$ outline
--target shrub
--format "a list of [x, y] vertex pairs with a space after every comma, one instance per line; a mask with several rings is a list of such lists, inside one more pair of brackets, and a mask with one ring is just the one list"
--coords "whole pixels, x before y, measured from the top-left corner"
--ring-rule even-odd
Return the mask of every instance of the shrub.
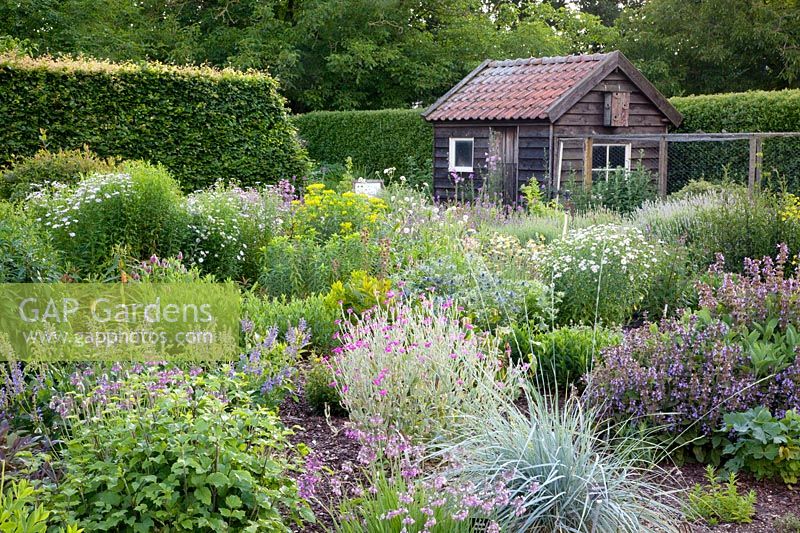
[[289, 524], [313, 517], [298, 495], [297, 486], [289, 475], [298, 465], [288, 438], [291, 432], [283, 427], [275, 412], [254, 404], [249, 394], [233, 385], [223, 389], [224, 379], [183, 373], [165, 372], [154, 382], [149, 374], [135, 375], [113, 386], [107, 382], [72, 397], [74, 406], [92, 406], [75, 408], [66, 416], [71, 430], [63, 451], [64, 476], [55, 499], [59, 512], [93, 531], [169, 527], [177, 530], [218, 531], [228, 529], [264, 529], [272, 531], [291, 531]]
[[725, 465], [726, 469], [734, 471], [744, 470], [752, 473], [759, 479], [777, 477], [790, 484], [797, 483], [800, 476], [800, 415], [790, 410], [780, 419], [775, 419], [765, 407], [759, 407], [743, 412], [724, 414], [723, 425], [718, 432], [719, 446], [723, 446], [722, 455], [729, 458]]
[[123, 245], [135, 258], [146, 258], [152, 255], [169, 256], [178, 254], [186, 222], [177, 185], [163, 168], [139, 163], [128, 163], [123, 168], [124, 173], [91, 176], [72, 186], [55, 186], [31, 198], [26, 207], [52, 238], [54, 245], [64, 256], [65, 260], [76, 266], [81, 274], [98, 274], [109, 267], [115, 245]]
[[744, 275], [723, 274], [724, 258], [720, 256], [718, 262], [709, 269], [711, 281], [698, 283], [699, 305], [703, 307], [702, 317], [707, 321], [713, 318], [722, 320], [734, 330], [735, 340], [742, 345], [749, 360], [749, 366], [755, 375], [761, 377], [781, 372], [794, 362], [800, 350], [800, 334], [797, 329], [800, 319], [800, 265], [791, 273], [788, 250], [785, 245], [780, 245], [777, 258], [765, 257], [760, 260], [746, 259]]
[[[37, 492], [28, 480], [24, 479], [12, 481], [7, 488], [4, 470], [0, 482], [0, 530], [9, 533], [46, 533], [50, 512], [44, 509], [42, 505], [37, 503]], [[78, 532], [70, 527], [70, 531]]]
[[576, 208], [580, 213], [591, 209], [604, 208], [620, 213], [628, 213], [635, 210], [645, 202], [656, 198], [656, 191], [653, 174], [644, 168], [638, 168], [630, 171], [620, 170], [609, 173], [607, 179], [594, 182], [589, 192], [579, 187], [573, 195], [572, 199]]
[[704, 519], [711, 525], [722, 523], [750, 523], [755, 512], [756, 493], [751, 491], [746, 495], [740, 495], [735, 474], [731, 473], [726, 483], [722, 485], [718, 480], [713, 466], [708, 466], [706, 470], [706, 478], [708, 485], [704, 487], [699, 484], [695, 485], [688, 496], [687, 516], [691, 519]]
[[444, 473], [456, 483], [473, 483], [475, 493], [505, 489], [506, 495], [494, 514], [504, 531], [612, 531], [623, 532], [654, 531], [674, 531], [677, 523], [673, 497], [656, 482], [659, 469], [650, 455], [653, 447], [639, 437], [618, 437], [606, 431], [592, 408], [568, 398], [561, 406], [549, 402], [526, 387], [528, 413], [509, 404], [486, 402], [465, 415], [454, 436], [440, 445], [439, 455], [455, 458], [455, 464]]
[[571, 322], [593, 324], [599, 321], [608, 324], [623, 323], [639, 308], [652, 282], [654, 267], [659, 261], [660, 250], [646, 240], [638, 229], [616, 225], [600, 225], [572, 231], [564, 238], [549, 245], [538, 258], [542, 279], [553, 284], [554, 290], [562, 295], [558, 308], [558, 322], [566, 325]]
[[600, 352], [607, 347], [616, 345], [621, 342], [621, 336], [618, 332], [600, 327], [594, 328], [583, 326], [563, 327], [547, 332], [537, 334], [530, 338], [530, 348], [534, 361], [533, 366], [537, 372], [539, 382], [545, 384], [555, 383], [562, 388], [572, 384], [577, 384], [592, 369], [595, 358], [599, 356]]
[[291, 227], [289, 231], [293, 235], [310, 237], [324, 243], [333, 235], [347, 235], [371, 229], [388, 207], [383, 200], [348, 191], [343, 193], [338, 193], [330, 189], [326, 189], [323, 184], [316, 183], [308, 186], [302, 200], [295, 201], [296, 207], [291, 220]]
[[347, 279], [352, 271], [361, 270], [372, 273], [376, 272], [375, 263], [380, 257], [378, 246], [360, 234], [349, 234], [344, 236], [334, 235], [326, 242], [321, 244], [308, 237], [293, 238], [284, 236], [273, 239], [263, 250], [260, 258], [261, 272], [258, 279], [259, 286], [271, 297], [303, 297], [328, 292], [332, 284], [336, 281]]
[[516, 393], [519, 376], [515, 368], [503, 370], [505, 362], [496, 340], [477, 332], [470, 325], [461, 323], [453, 306], [443, 307], [428, 303], [412, 308], [402, 302], [388, 309], [379, 308], [359, 318], [342, 323], [342, 347], [334, 350], [335, 354], [331, 361], [342, 403], [350, 414], [350, 419], [363, 428], [384, 433], [391, 428], [416, 440], [445, 434], [453, 429], [454, 414], [471, 412], [482, 403], [495, 398], [494, 390], [501, 386], [504, 395], [512, 396]]
[[38, 225], [33, 222], [27, 215], [6, 202], [0, 201], [0, 283], [20, 283], [53, 281], [57, 280], [61, 272], [59, 258], [50, 241]]
[[5, 126], [0, 134], [0, 165], [12, 162], [14, 156], [32, 156], [38, 148], [40, 128], [45, 130], [53, 147], [72, 149], [88, 144], [99, 156], [146, 160], [163, 164], [176, 177], [185, 192], [209, 186], [222, 177], [248, 186], [306, 173], [307, 156], [297, 141], [295, 129], [288, 120], [284, 99], [279, 95], [277, 82], [264, 73], [245, 73], [207, 68], [179, 67], [150, 63], [141, 65], [109, 63], [80, 59], [31, 58], [7, 54], [0, 57], [0, 111]]
[[315, 359], [307, 373], [304, 387], [305, 399], [312, 410], [319, 414], [324, 414], [328, 409], [331, 414], [338, 415], [345, 415], [346, 411], [342, 405], [340, 396], [338, 391], [334, 384], [334, 374], [329, 363], [326, 359]]
[[77, 183], [82, 177], [97, 173], [108, 174], [116, 170], [117, 161], [111, 158], [103, 160], [85, 146], [81, 149], [50, 151], [46, 149], [40, 150], [30, 157], [25, 157], [18, 160], [8, 169], [0, 173], [0, 197], [14, 201], [23, 201], [32, 191], [46, 189], [51, 183], [70, 184]]
[[715, 262], [715, 253], [722, 253], [734, 268], [740, 267], [746, 257], [761, 257], [771, 254], [779, 243], [786, 243], [792, 251], [800, 251], [800, 224], [781, 217], [782, 196], [765, 192], [750, 198], [744, 193], [726, 191], [719, 194], [704, 194], [684, 198], [646, 204], [633, 214], [634, 224], [647, 234], [668, 243], [684, 243], [688, 249], [690, 262], [701, 269]]
[[735, 183], [727, 182], [712, 182], [702, 179], [692, 179], [678, 191], [671, 194], [669, 198], [673, 200], [679, 200], [689, 198], [694, 196], [711, 195], [738, 194], [746, 193], [746, 187]]
[[335, 321], [339, 314], [338, 309], [333, 309], [326, 305], [323, 296], [316, 295], [303, 298], [289, 299], [282, 297], [277, 299], [271, 298], [261, 298], [251, 292], [245, 296], [243, 306], [243, 316], [253, 324], [253, 328], [257, 331], [267, 331], [276, 326], [281, 335], [285, 335], [289, 328], [298, 327], [301, 323], [305, 323], [311, 336], [311, 344], [324, 353], [328, 353], [334, 344], [334, 335], [337, 330]]
[[358, 270], [350, 273], [350, 277], [346, 282], [336, 281], [332, 284], [330, 292], [325, 297], [325, 304], [330, 308], [339, 312], [343, 310], [348, 313], [355, 313], [360, 314], [376, 306], [388, 305], [394, 294], [391, 289], [392, 283], [387, 279], [379, 279], [369, 275], [364, 271]]
[[432, 127], [421, 118], [419, 110], [379, 110], [375, 111], [322, 111], [296, 116], [292, 119], [307, 147], [310, 155], [314, 160], [327, 163], [343, 162], [350, 156], [356, 166], [363, 167], [368, 173], [394, 167], [396, 176], [410, 176], [415, 169], [425, 168], [430, 164], [433, 141]]
[[595, 366], [587, 390], [589, 400], [602, 406], [601, 413], [620, 422], [634, 421], [658, 428], [670, 445], [677, 446], [690, 442], [689, 452], [701, 461], [705, 461], [713, 431], [718, 428], [724, 412], [741, 411], [760, 405], [779, 411], [800, 408], [800, 397], [796, 393], [800, 378], [800, 356], [790, 366], [770, 380], [758, 379], [751, 368], [749, 357], [731, 334], [731, 327], [718, 320], [704, 320], [695, 314], [682, 320], [663, 319], [658, 326], [648, 325], [626, 332], [622, 345], [604, 349], [602, 363]]
[[792, 512], [788, 512], [776, 520], [772, 525], [777, 533], [800, 533], [800, 517]]
[[211, 188], [188, 195], [186, 203], [190, 220], [184, 249], [189, 263], [197, 266], [204, 272], [211, 273], [220, 278], [244, 279], [251, 282], [255, 280], [260, 270], [258, 263], [260, 250], [267, 245], [279, 228], [281, 217], [289, 216], [285, 211], [284, 200], [277, 192], [250, 188], [244, 189], [235, 185], [228, 185], [218, 182]]

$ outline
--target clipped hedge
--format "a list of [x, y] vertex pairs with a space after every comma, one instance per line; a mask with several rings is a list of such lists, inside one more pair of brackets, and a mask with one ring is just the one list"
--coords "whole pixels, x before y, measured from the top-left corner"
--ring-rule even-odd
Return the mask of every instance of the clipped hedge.
[[[730, 133], [749, 132], [800, 132], [800, 90], [783, 90], [779, 91], [756, 91], [671, 98], [671, 102], [684, 115], [684, 121], [676, 132], [683, 133], [705, 132], [709, 133], [726, 132]], [[670, 150], [670, 164], [673, 169], [689, 165], [683, 174], [694, 179], [717, 179], [722, 176], [739, 183], [747, 183], [749, 149], [747, 140], [714, 143], [676, 143]], [[766, 139], [763, 144], [763, 170], [773, 188], [786, 186], [790, 191], [800, 191], [800, 137]], [[679, 190], [685, 181], [672, 179], [670, 185], [670, 191]]]
[[45, 129], [49, 148], [73, 149], [87, 144], [92, 151], [104, 157], [113, 156], [162, 163], [177, 178], [185, 191], [208, 186], [219, 179], [234, 179], [246, 185], [304, 174], [308, 167], [307, 155], [300, 145], [276, 81], [265, 74], [203, 68], [178, 67], [159, 64], [119, 64], [79, 59], [31, 58], [7, 54], [0, 56], [0, 116], [4, 120], [0, 132], [0, 166], [6, 166], [18, 157], [34, 155], [41, 146], [40, 131]]
[[408, 174], [413, 164], [422, 169], [431, 160], [433, 148], [433, 133], [431, 125], [420, 117], [421, 110], [387, 109], [371, 111], [319, 111], [297, 116], [292, 119], [313, 160], [328, 163], [343, 163], [347, 157], [352, 157], [355, 166], [371, 172], [393, 167], [397, 169], [396, 175]]
[[671, 98], [671, 103], [684, 115], [684, 121], [677, 131], [682, 133], [705, 132], [767, 132], [800, 131], [800, 90], [784, 90], [782, 91], [762, 91], [681, 97]]

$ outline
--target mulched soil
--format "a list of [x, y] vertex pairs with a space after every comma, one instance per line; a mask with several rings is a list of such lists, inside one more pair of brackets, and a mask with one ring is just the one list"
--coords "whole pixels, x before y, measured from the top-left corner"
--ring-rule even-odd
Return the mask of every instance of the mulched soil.
[[[354, 440], [347, 437], [344, 432], [344, 427], [348, 419], [344, 417], [331, 416], [327, 418], [323, 415], [315, 413], [305, 401], [301, 388], [298, 392], [298, 402], [289, 397], [280, 407], [280, 416], [286, 426], [294, 428], [295, 433], [291, 439], [294, 443], [301, 442], [311, 448], [315, 456], [322, 464], [323, 471], [330, 469], [335, 472], [340, 472], [341, 464], [347, 461], [354, 462], [360, 447]], [[322, 532], [329, 531], [332, 525], [329, 515], [319, 502], [312, 502], [312, 508], [317, 518], [318, 524], [305, 525], [304, 532]], [[316, 494], [322, 497], [331, 493], [328, 476], [322, 476], [322, 481], [317, 485]]]
[[[286, 425], [295, 429], [294, 442], [303, 442], [311, 448], [322, 463], [324, 469], [340, 472], [341, 464], [347, 461], [355, 463], [359, 447], [354, 441], [346, 436], [343, 429], [348, 420], [347, 417], [331, 416], [327, 418], [312, 411], [303, 398], [302, 387], [298, 392], [298, 400], [287, 399], [280, 408], [281, 417]], [[695, 533], [720, 533], [724, 532], [747, 533], [782, 533], [775, 530], [774, 524], [777, 519], [790, 512], [800, 515], [800, 488], [792, 489], [779, 482], [756, 480], [746, 475], [739, 475], [740, 493], [754, 489], [757, 496], [755, 517], [750, 524], [721, 524], [713, 527], [700, 523], [689, 523], [684, 525], [683, 531]], [[668, 468], [670, 483], [674, 488], [690, 488], [696, 483], [705, 484], [704, 466], [696, 464]], [[303, 531], [315, 533], [329, 531], [332, 524], [329, 516], [318, 502], [312, 505], [319, 523], [306, 526]], [[317, 488], [317, 495], [331, 494], [331, 490], [324, 478]], [[526, 409], [522, 401], [519, 408]]]

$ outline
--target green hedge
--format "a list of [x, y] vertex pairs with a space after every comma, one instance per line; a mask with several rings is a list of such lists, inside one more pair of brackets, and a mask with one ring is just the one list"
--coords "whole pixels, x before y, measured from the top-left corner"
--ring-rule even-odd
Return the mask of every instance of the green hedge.
[[[684, 116], [684, 120], [677, 132], [683, 133], [706, 132], [800, 132], [800, 90], [784, 90], [780, 91], [761, 91], [671, 98], [671, 102]], [[674, 143], [670, 149], [670, 165], [672, 169], [684, 168], [679, 173], [687, 179], [718, 179], [723, 176], [736, 182], [747, 183], [749, 148], [748, 140], [724, 142]], [[771, 187], [787, 187], [792, 191], [800, 191], [800, 138], [767, 138], [763, 144], [763, 171]], [[670, 192], [680, 189], [686, 179], [670, 179]]]
[[147, 160], [165, 165], [179, 181], [185, 191], [207, 186], [219, 179], [235, 179], [245, 185], [304, 174], [308, 168], [307, 156], [298, 141], [276, 81], [267, 75], [206, 68], [175, 67], [159, 64], [114, 64], [96, 61], [46, 58], [35, 59], [11, 55], [0, 55], [0, 166], [6, 166], [17, 157], [33, 155], [41, 146], [40, 130], [46, 130], [47, 145], [52, 148], [73, 149], [86, 144], [98, 155]]
[[372, 111], [322, 111], [296, 116], [293, 120], [299, 131], [300, 137], [306, 142], [309, 155], [316, 161], [328, 163], [343, 163], [348, 156], [352, 157], [354, 165], [369, 172], [378, 171], [395, 166], [398, 176], [409, 172], [413, 164], [424, 169], [432, 158], [433, 146], [432, 126], [420, 117], [421, 110], [388, 109]]
[[684, 120], [678, 131], [683, 133], [704, 132], [765, 132], [800, 131], [800, 90], [785, 90], [781, 91], [756, 91], [741, 93], [676, 97], [671, 99], [672, 104], [683, 114]]

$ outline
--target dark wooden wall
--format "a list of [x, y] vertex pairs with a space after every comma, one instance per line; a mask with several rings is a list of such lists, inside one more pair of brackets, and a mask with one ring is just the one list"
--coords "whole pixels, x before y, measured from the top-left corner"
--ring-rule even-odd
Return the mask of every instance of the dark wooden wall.
[[454, 137], [459, 138], [475, 138], [474, 153], [475, 185], [479, 188], [482, 184], [482, 170], [486, 168], [486, 160], [489, 154], [489, 140], [492, 127], [503, 127], [516, 126], [518, 130], [517, 140], [518, 146], [518, 181], [520, 186], [528, 182], [533, 176], [543, 184], [548, 178], [548, 163], [550, 147], [549, 123], [543, 122], [538, 123], [508, 121], [504, 122], [444, 122], [434, 123], [434, 152], [433, 156], [434, 184], [435, 194], [440, 198], [451, 198], [454, 194], [454, 185], [449, 173], [449, 139]]
[[[554, 172], [558, 150], [558, 142], [560, 138], [579, 137], [594, 134], [610, 135], [617, 134], [658, 134], [667, 132], [668, 120], [661, 112], [630, 80], [624, 73], [617, 69], [611, 73], [555, 122], [553, 130], [554, 140], [553, 168]], [[630, 92], [629, 127], [604, 127], [604, 106], [605, 92], [621, 91]], [[564, 146], [562, 165], [561, 185], [563, 189], [572, 176], [582, 177], [584, 156], [582, 143], [573, 141]], [[635, 168], [638, 162], [657, 176], [658, 168], [658, 141], [639, 141], [632, 143], [631, 158], [631, 166]], [[610, 144], [606, 140], [598, 144]]]

